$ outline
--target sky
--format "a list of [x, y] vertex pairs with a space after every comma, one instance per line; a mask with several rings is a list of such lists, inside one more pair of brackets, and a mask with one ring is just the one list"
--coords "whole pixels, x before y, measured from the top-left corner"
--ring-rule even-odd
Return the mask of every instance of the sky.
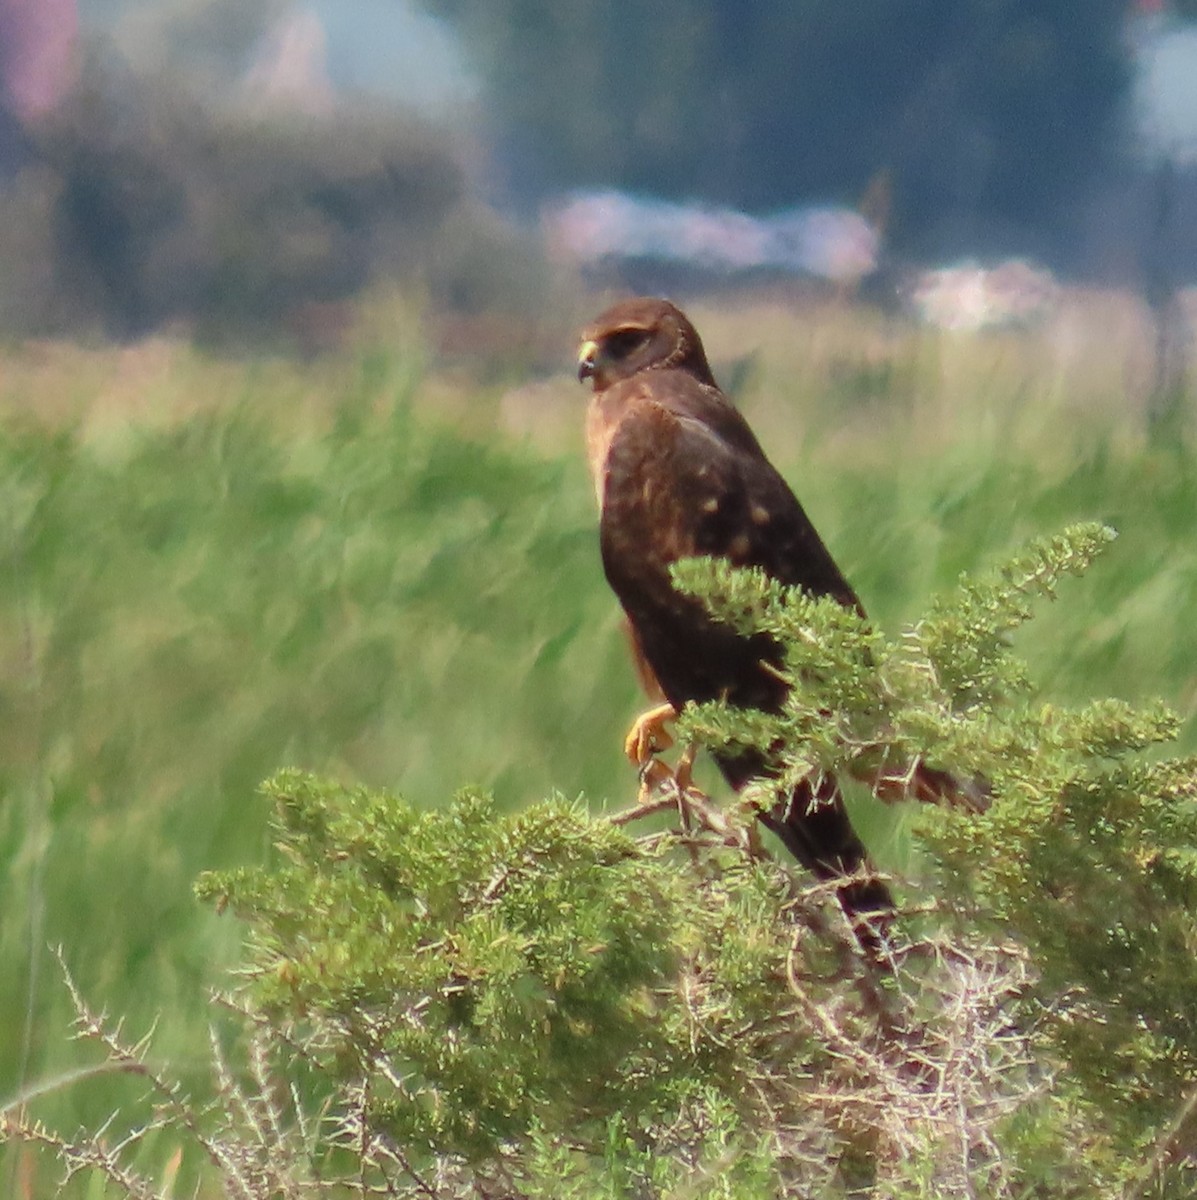
[[328, 74], [339, 88], [373, 91], [394, 96], [421, 109], [434, 111], [469, 101], [477, 94], [477, 82], [471, 77], [464, 56], [452, 31], [407, 0], [314, 0], [309, 6], [321, 18], [328, 39]]
[[1135, 91], [1136, 113], [1140, 130], [1153, 149], [1173, 153], [1190, 161], [1197, 157], [1197, 24], [1172, 24], [1154, 21], [1153, 26], [1139, 41], [1140, 69]]
[[[427, 113], [452, 108], [475, 97], [477, 89], [455, 35], [444, 23], [426, 13], [416, 0], [295, 0], [292, 10], [315, 13], [325, 31], [328, 73], [337, 88], [349, 91], [367, 91], [396, 98]], [[90, 30], [108, 30], [136, 10], [168, 12], [183, 7], [182, 0], [78, 0], [82, 21]]]

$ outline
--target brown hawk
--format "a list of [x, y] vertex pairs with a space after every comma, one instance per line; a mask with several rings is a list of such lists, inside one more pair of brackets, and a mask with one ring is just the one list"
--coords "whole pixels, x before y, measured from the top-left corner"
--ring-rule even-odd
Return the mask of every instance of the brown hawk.
[[[788, 688], [778, 676], [779, 648], [768, 636], [745, 637], [713, 619], [699, 601], [674, 589], [669, 565], [688, 556], [717, 556], [739, 567], [758, 566], [780, 582], [864, 610], [789, 487], [770, 463], [744, 419], [716, 384], [695, 327], [677, 307], [663, 299], [639, 298], [620, 302], [602, 313], [583, 333], [578, 360], [579, 380], [592, 380], [593, 392], [587, 415], [587, 445], [601, 512], [601, 553], [606, 576], [625, 610], [642, 677], [651, 692], [654, 683], [675, 712], [687, 702], [724, 699], [735, 706], [777, 711]], [[851, 825], [836, 781], [828, 779], [816, 790], [810, 783], [760, 818], [802, 864], [824, 881], [855, 877], [840, 889], [841, 902], [849, 915], [876, 912], [893, 906], [887, 887], [870, 875], [866, 851]], [[714, 756], [725, 778], [737, 790], [769, 769], [759, 753], [722, 751]]]

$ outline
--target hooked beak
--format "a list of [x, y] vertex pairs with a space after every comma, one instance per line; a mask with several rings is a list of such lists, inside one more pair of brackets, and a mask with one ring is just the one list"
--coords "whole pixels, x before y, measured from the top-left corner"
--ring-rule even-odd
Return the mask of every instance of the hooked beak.
[[596, 376], [597, 371], [597, 364], [598, 344], [592, 340], [587, 340], [582, 343], [578, 350], [577, 371], [579, 383]]

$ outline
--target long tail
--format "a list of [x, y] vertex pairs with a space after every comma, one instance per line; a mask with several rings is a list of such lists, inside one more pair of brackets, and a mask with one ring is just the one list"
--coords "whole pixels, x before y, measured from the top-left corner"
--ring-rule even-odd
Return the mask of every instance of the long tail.
[[760, 821], [775, 833], [798, 862], [824, 881], [845, 880], [838, 890], [841, 905], [850, 917], [893, 910], [894, 902], [888, 887], [874, 874], [865, 848], [850, 822], [838, 784], [831, 776], [824, 776], [818, 787], [803, 785], [770, 812], [761, 814]]
[[[758, 813], [760, 822], [774, 832], [797, 861], [822, 881], [838, 882], [837, 896], [862, 948], [873, 958], [878, 958], [895, 904], [889, 888], [876, 874], [865, 847], [850, 822], [839, 784], [833, 776], [825, 775], [816, 783], [804, 782], [783, 802], [779, 802], [771, 811]], [[907, 799], [962, 807], [982, 813], [989, 804], [989, 784], [983, 780], [962, 779], [921, 762], [911, 771], [893, 775], [882, 773], [866, 778], [878, 798], [888, 801]], [[751, 780], [770, 773], [762, 756], [751, 751], [735, 755], [715, 755], [717, 763], [732, 787], [739, 791]]]
[[991, 784], [981, 777], [962, 777], [919, 761], [910, 769], [869, 771], [854, 772], [854, 777], [869, 786], [875, 797], [887, 803], [908, 800], [958, 808], [975, 813], [985, 813], [991, 800]]
[[[800, 785], [786, 801], [778, 803], [770, 812], [760, 812], [759, 820], [778, 837], [797, 861], [822, 881], [845, 881], [838, 890], [838, 897], [845, 912], [859, 930], [861, 918], [889, 912], [895, 907], [888, 887], [875, 875], [866, 850], [851, 824], [838, 783], [832, 776], [823, 776], [817, 786], [807, 783]], [[755, 754], [716, 757], [716, 761], [730, 784], [738, 791], [751, 779], [766, 773], [763, 763]]]

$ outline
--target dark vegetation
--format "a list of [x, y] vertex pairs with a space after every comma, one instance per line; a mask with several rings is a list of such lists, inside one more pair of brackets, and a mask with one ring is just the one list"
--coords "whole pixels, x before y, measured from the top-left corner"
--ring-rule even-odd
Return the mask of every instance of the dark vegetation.
[[861, 201], [872, 185], [874, 216], [886, 218], [897, 248], [942, 254], [1060, 249], [1076, 231], [1076, 205], [1096, 178], [1120, 158], [1130, 72], [1124, 0], [1061, 0], [1033, 5], [1009, 2], [924, 0], [897, 6], [878, 0], [844, 6], [827, 0], [795, 4], [684, 0], [647, 11], [630, 0], [553, 7], [529, 0], [427, 0], [428, 8], [452, 18], [487, 81], [497, 137], [509, 148], [513, 189], [528, 194], [551, 188], [617, 186], [668, 198], [705, 200], [764, 212], [811, 200]]
[[[214, 0], [139, 18], [153, 28], [124, 58], [105, 42], [90, 46], [81, 80], [62, 108], [23, 129], [7, 129], [0, 152], [12, 160], [0, 186], [0, 329], [11, 334], [102, 333], [126, 339], [174, 324], [212, 344], [327, 346], [346, 318], [338, 306], [380, 280], [424, 287], [438, 306], [465, 313], [538, 311], [548, 283], [537, 238], [498, 220], [478, 198], [483, 191], [530, 218], [544, 198], [574, 187], [611, 187], [765, 211], [811, 202], [861, 203], [899, 257], [1032, 252], [1059, 266], [1100, 270], [1112, 255], [1086, 243], [1084, 207], [1107, 184], [1132, 207], [1143, 199], [1118, 169], [1130, 170], [1125, 139], [1131, 64], [1124, 0], [1060, 0], [1034, 6], [990, 2], [745, 4], [684, 0], [647, 12], [626, 1], [555, 8], [518, 1], [429, 0], [428, 9], [451, 20], [484, 83], [484, 98], [464, 126], [487, 126], [484, 138], [351, 96], [312, 110], [256, 101], [244, 80], [254, 49], [279, 7]], [[1133, 273], [1151, 221], [1145, 217], [1123, 230], [1132, 252], [1113, 256]]]
[[135, 72], [96, 56], [67, 102], [25, 134], [27, 153], [21, 170], [0, 187], [0, 329], [9, 335], [79, 334], [129, 340], [166, 327], [184, 328], [204, 344], [317, 351], [336, 343], [350, 319], [347, 302], [385, 281], [423, 289], [440, 308], [471, 314], [486, 310], [526, 316], [531, 295], [544, 295], [549, 282], [538, 246], [487, 212], [467, 183], [462, 145], [449, 132], [386, 106], [359, 99], [318, 115], [214, 97], [188, 75]]

